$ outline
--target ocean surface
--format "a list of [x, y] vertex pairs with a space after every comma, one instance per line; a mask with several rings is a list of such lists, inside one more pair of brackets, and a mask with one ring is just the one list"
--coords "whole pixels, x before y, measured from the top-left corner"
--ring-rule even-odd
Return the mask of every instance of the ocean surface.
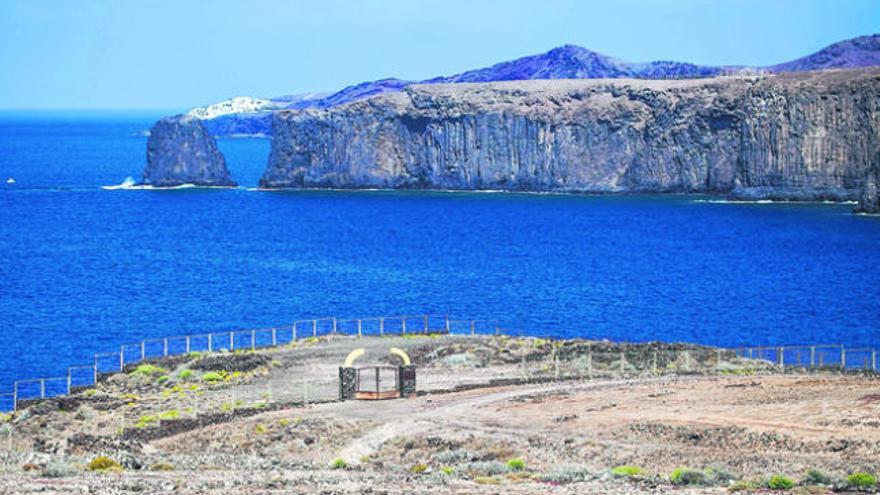
[[230, 139], [219, 142], [234, 178], [245, 187], [228, 190], [104, 190], [130, 176], [138, 178], [145, 162], [146, 131], [160, 113], [5, 113], [0, 117], [0, 392], [10, 391], [14, 379], [64, 375], [67, 365], [91, 364], [92, 355], [147, 338], [283, 325], [298, 319], [325, 316], [348, 317], [432, 313], [497, 320], [504, 326], [539, 335], [577, 336], [638, 341], [688, 341], [729, 346], [739, 345], [837, 343], [880, 346], [880, 218], [851, 215], [852, 205], [804, 204], [733, 204], [702, 196], [600, 196], [427, 192], [262, 192], [253, 190], [264, 167], [270, 146], [265, 139]]

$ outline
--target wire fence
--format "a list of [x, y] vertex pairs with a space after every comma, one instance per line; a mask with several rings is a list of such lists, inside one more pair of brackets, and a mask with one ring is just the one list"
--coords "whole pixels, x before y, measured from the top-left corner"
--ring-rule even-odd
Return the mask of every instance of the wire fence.
[[[92, 364], [69, 367], [65, 376], [19, 380], [14, 382], [12, 391], [0, 393], [0, 411], [16, 411], [23, 402], [69, 395], [77, 390], [95, 386], [103, 376], [124, 371], [142, 363], [198, 352], [231, 352], [239, 350], [254, 350], [288, 345], [295, 342], [331, 335], [364, 337], [371, 336], [403, 336], [419, 334], [476, 335], [504, 335], [512, 337], [535, 337], [535, 332], [500, 326], [497, 321], [451, 318], [447, 315], [423, 314], [364, 318], [319, 318], [299, 320], [284, 326], [244, 330], [225, 331], [145, 340], [132, 344], [121, 345], [117, 351], [94, 354]], [[711, 348], [641, 351], [632, 348], [610, 351], [554, 346], [552, 353], [534, 354], [523, 351], [522, 360], [514, 374], [527, 378], [591, 377], [609, 373], [680, 371], [690, 372], [709, 371], [724, 371], [730, 367], [733, 358], [740, 358], [736, 366], [741, 369], [752, 363], [756, 367], [784, 371], [788, 369], [807, 369], [864, 370], [877, 371], [877, 351], [872, 348], [848, 348], [843, 345], [816, 345], [808, 346], [746, 347], [735, 349]], [[449, 388], [450, 378], [427, 375], [420, 377], [420, 389], [429, 390], [435, 386]], [[309, 401], [310, 383], [304, 379], [301, 385], [285, 388], [286, 393]], [[312, 393], [331, 396], [334, 386], [319, 387], [312, 385]], [[496, 378], [510, 377], [509, 369], [506, 375], [500, 372]], [[462, 377], [459, 381], [463, 384], [472, 379]]]

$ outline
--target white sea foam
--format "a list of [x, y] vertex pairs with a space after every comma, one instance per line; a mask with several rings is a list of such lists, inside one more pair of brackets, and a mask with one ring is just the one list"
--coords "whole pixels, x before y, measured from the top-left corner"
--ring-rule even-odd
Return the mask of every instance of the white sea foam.
[[694, 203], [728, 204], [811, 204], [847, 205], [859, 204], [857, 201], [833, 201], [829, 200], [817, 201], [805, 201], [783, 200], [773, 200], [769, 199], [753, 200], [719, 199], [694, 199]]
[[122, 183], [115, 185], [101, 186], [102, 189], [107, 190], [169, 190], [192, 189], [196, 188], [205, 189], [235, 189], [235, 187], [227, 186], [201, 186], [189, 183], [173, 186], [159, 187], [148, 184], [139, 184], [131, 177], [127, 177]]

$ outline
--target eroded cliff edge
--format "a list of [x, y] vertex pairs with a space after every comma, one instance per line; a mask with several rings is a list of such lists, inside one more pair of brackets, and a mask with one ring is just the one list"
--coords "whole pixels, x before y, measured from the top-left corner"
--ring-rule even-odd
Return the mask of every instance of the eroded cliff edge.
[[224, 156], [220, 152], [214, 139], [199, 119], [184, 115], [178, 115], [161, 119], [151, 128], [147, 146], [147, 164], [143, 174], [143, 183], [157, 187], [170, 187], [188, 184], [200, 186], [235, 186], [229, 175]]
[[880, 159], [880, 68], [784, 74], [765, 77], [726, 77], [685, 80], [543, 80], [451, 85], [422, 85], [333, 108], [275, 112], [273, 120], [273, 138], [269, 164], [261, 180], [261, 187], [420, 188], [612, 192], [723, 192], [746, 198], [855, 200], [860, 198], [872, 169]]

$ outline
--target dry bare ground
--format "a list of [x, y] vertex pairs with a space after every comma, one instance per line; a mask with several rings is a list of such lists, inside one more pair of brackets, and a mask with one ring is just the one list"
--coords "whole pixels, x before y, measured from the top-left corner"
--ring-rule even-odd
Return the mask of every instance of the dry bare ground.
[[[762, 478], [783, 474], [799, 482], [809, 469], [819, 469], [830, 478], [823, 486], [795, 487], [806, 494], [846, 490], [841, 480], [854, 471], [880, 472], [880, 381], [869, 375], [752, 373], [736, 374], [635, 373], [625, 377], [605, 376], [493, 386], [489, 382], [500, 377], [530, 377], [529, 370], [546, 369], [544, 344], [533, 339], [443, 338], [336, 340], [269, 352], [254, 368], [219, 384], [198, 383], [198, 390], [163, 394], [173, 386], [121, 375], [107, 380], [94, 392], [59, 409], [55, 403], [34, 406], [7, 424], [7, 439], [0, 435], [4, 464], [0, 486], [1, 493], [323, 493], [488, 493], [727, 493], [732, 483], [759, 491]], [[313, 382], [312, 393], [333, 395], [336, 367], [351, 348], [364, 345], [379, 362], [390, 344], [407, 348], [433, 392], [409, 399], [298, 404], [293, 400], [304, 390], [285, 390]], [[230, 400], [264, 405], [237, 415], [234, 404], [226, 415], [158, 435], [119, 434], [118, 421], [188, 403], [196, 410], [229, 409]], [[86, 463], [103, 453], [124, 465], [120, 471], [87, 472]], [[668, 476], [678, 467], [692, 468], [702, 485], [673, 485]], [[616, 476], [611, 469], [621, 465], [638, 466], [644, 471], [636, 476]], [[438, 385], [445, 376], [449, 386], [483, 384], [471, 390], [445, 391]], [[223, 357], [239, 366], [250, 358], [230, 355]], [[163, 363], [169, 369], [191, 366], [193, 362]], [[148, 424], [139, 431], [161, 431]], [[331, 389], [319, 391], [323, 379]]]

